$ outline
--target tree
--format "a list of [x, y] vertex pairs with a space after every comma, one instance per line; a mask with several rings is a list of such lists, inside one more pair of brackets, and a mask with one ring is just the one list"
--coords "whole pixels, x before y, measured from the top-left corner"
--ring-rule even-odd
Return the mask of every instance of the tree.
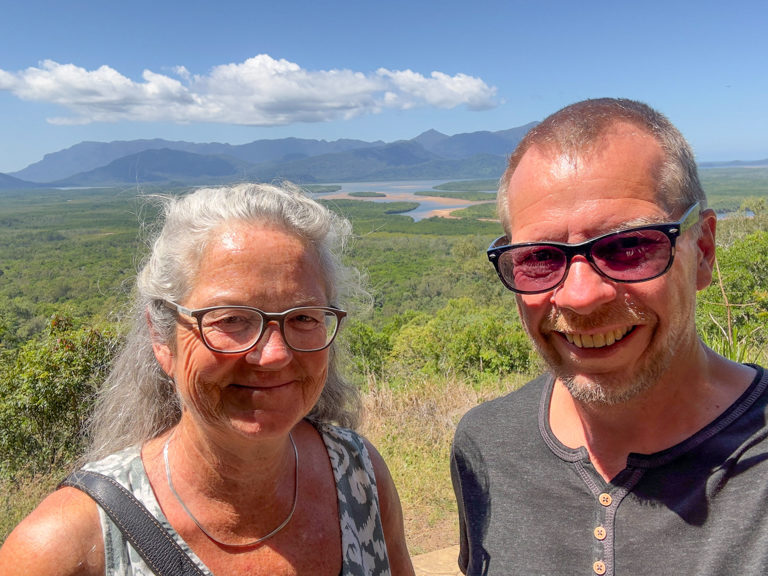
[[502, 305], [486, 306], [479, 305], [470, 298], [453, 299], [434, 315], [418, 314], [393, 338], [389, 362], [392, 371], [404, 374], [414, 371], [432, 375], [453, 374], [471, 378], [486, 376], [498, 377], [513, 373], [527, 373], [534, 366], [535, 358], [529, 341], [522, 328], [515, 307]]
[[40, 338], [31, 340], [19, 347], [15, 359], [6, 358], [0, 370], [0, 475], [11, 479], [22, 473], [44, 473], [78, 456], [84, 445], [83, 427], [93, 405], [94, 394], [104, 376], [116, 343], [116, 337], [110, 329], [101, 330], [94, 327], [74, 327], [71, 318], [57, 315], [51, 318], [46, 331]]

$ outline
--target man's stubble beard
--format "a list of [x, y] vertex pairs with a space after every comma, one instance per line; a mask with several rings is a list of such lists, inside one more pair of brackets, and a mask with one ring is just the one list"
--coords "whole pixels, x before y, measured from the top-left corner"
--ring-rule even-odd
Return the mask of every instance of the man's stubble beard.
[[565, 311], [552, 310], [542, 324], [542, 329], [553, 337], [560, 338], [552, 332], [579, 332], [610, 325], [655, 325], [650, 348], [644, 351], [643, 356], [635, 366], [634, 373], [581, 374], [573, 370], [551, 344], [539, 337], [533, 337], [528, 326], [524, 323], [534, 345], [554, 376], [563, 384], [576, 401], [584, 404], [610, 406], [625, 403], [641, 395], [652, 388], [662, 377], [670, 367], [682, 340], [682, 332], [679, 328], [685, 324], [678, 319], [670, 323], [672, 327], [665, 338], [658, 336], [659, 322], [655, 314], [628, 300], [625, 304], [610, 304], [588, 317], [579, 316]]

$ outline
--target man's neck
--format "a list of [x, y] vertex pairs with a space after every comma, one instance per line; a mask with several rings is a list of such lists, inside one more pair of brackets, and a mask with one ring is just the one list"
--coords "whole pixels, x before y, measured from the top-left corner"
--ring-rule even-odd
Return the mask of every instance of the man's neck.
[[669, 371], [649, 389], [628, 401], [612, 405], [579, 402], [573, 398], [567, 389], [559, 380], [555, 381], [549, 413], [550, 426], [557, 439], [570, 448], [585, 447], [595, 468], [607, 482], [626, 467], [627, 457], [630, 453], [652, 454], [671, 447], [687, 439], [713, 421], [735, 402], [751, 383], [756, 373], [752, 368], [729, 361], [706, 349], [702, 361], [681, 371], [679, 366]]

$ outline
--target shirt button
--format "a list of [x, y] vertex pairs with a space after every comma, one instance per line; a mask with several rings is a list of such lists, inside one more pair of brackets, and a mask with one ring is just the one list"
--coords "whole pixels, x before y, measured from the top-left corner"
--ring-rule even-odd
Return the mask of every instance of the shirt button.
[[596, 539], [601, 540], [601, 541], [605, 539], [607, 535], [607, 533], [604, 527], [600, 526], [599, 526], [594, 529], [594, 535]]
[[602, 493], [601, 495], [600, 493], [599, 500], [600, 504], [606, 507], [610, 506], [612, 502], [612, 498], [610, 494], [606, 493]]
[[601, 561], [596, 561], [593, 565], [593, 570], [596, 574], [601, 575], [605, 574], [607, 569], [605, 563]]

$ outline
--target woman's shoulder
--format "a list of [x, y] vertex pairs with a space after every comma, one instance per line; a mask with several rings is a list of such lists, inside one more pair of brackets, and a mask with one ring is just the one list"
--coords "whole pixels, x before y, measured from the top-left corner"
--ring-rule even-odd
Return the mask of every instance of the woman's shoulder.
[[[91, 574], [104, 574], [104, 544], [99, 507], [92, 498], [80, 490], [72, 487], [63, 487], [49, 494], [10, 534], [0, 550], [0, 576], [64, 574], [74, 574], [87, 576]], [[140, 460], [140, 451], [138, 447], [131, 447], [86, 465], [82, 468], [122, 480]]]
[[74, 488], [64, 487], [50, 494], [10, 534], [0, 550], [0, 576], [67, 574], [87, 575], [104, 574], [104, 549], [98, 508], [94, 501], [84, 493]]
[[115, 478], [122, 476], [128, 473], [132, 467], [141, 461], [141, 446], [135, 445], [123, 449], [98, 460], [90, 462], [84, 465], [83, 469], [97, 472]]
[[365, 444], [365, 440], [363, 436], [353, 429], [342, 427], [327, 423], [310, 422], [325, 440], [330, 439], [350, 447], [359, 448]]
[[[353, 430], [325, 424], [315, 425], [328, 446], [332, 461], [336, 460], [334, 468], [339, 476], [339, 489], [343, 491], [348, 483], [351, 494], [358, 501], [368, 501], [373, 509], [378, 510], [381, 526], [381, 536], [386, 545], [389, 565], [393, 574], [413, 575], [413, 569], [405, 540], [402, 508], [394, 481], [384, 459], [373, 444], [365, 437]], [[371, 525], [370, 516], [365, 514], [359, 519], [368, 531]], [[366, 470], [366, 474], [358, 474], [362, 470]], [[354, 489], [350, 480], [354, 477]]]
[[378, 467], [380, 457], [371, 443], [364, 437], [354, 430], [330, 424], [312, 422], [311, 424], [316, 428], [324, 443], [334, 469], [339, 472], [346, 473], [349, 468], [362, 468], [371, 473], [375, 472]]

